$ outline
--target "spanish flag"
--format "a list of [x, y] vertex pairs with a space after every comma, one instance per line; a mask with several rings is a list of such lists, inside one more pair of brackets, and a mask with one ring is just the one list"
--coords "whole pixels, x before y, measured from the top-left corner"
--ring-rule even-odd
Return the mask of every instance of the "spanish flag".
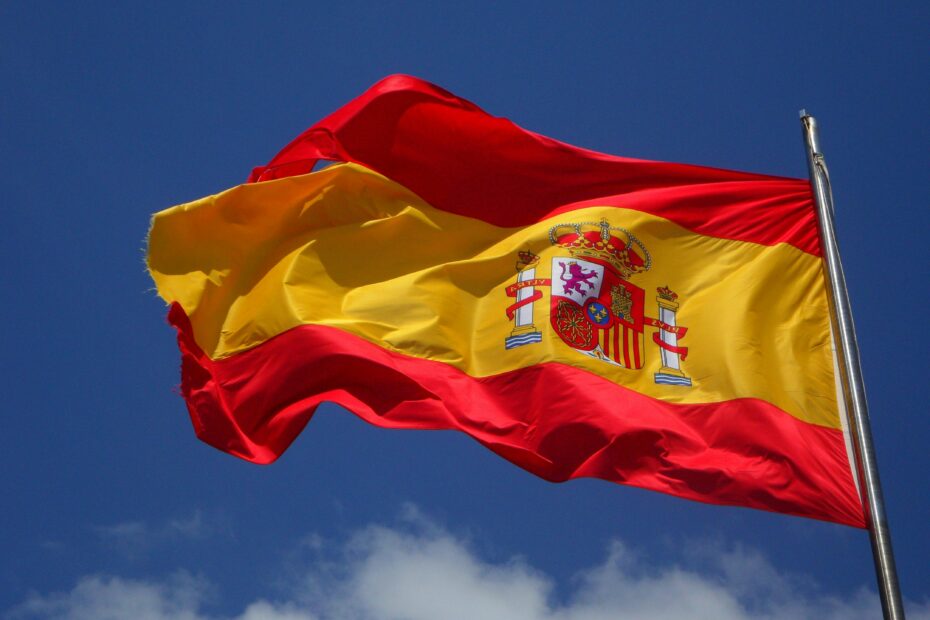
[[[271, 463], [291, 444], [323, 401], [337, 403], [373, 425], [396, 428], [460, 430], [516, 465], [550, 481], [593, 477], [716, 504], [746, 506], [864, 527], [863, 511], [850, 465], [813, 198], [808, 181], [695, 166], [622, 158], [580, 149], [525, 130], [431, 84], [406, 76], [390, 76], [295, 139], [266, 166], [255, 169], [247, 184], [155, 214], [149, 236], [148, 267], [177, 331], [182, 360], [182, 390], [197, 436], [221, 450], [257, 463]], [[320, 159], [335, 163], [314, 172]]]

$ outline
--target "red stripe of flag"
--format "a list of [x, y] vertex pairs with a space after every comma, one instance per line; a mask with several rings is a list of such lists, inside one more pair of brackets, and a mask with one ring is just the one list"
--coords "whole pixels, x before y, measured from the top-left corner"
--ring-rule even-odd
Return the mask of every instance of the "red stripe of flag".
[[842, 431], [806, 423], [762, 400], [742, 399], [704, 404], [671, 404], [637, 393], [586, 371], [554, 362], [476, 379], [448, 365], [391, 352], [338, 329], [308, 324], [282, 333], [247, 351], [213, 361], [195, 344], [189, 319], [177, 303], [172, 306], [168, 319], [177, 327], [182, 359], [182, 389], [198, 437], [218, 448], [254, 462], [271, 463], [291, 444], [323, 401], [337, 403], [374, 425], [393, 428], [460, 430], [527, 471], [556, 482], [579, 477], [595, 477], [710, 503], [745, 506], [864, 527], [864, 518], [848, 465]]
[[405, 186], [436, 208], [506, 227], [526, 226], [559, 213], [591, 205], [620, 206], [658, 215], [701, 234], [771, 245], [784, 242], [817, 256], [821, 252], [809, 181], [688, 165], [623, 158], [574, 147], [523, 129], [507, 119], [491, 116], [470, 102], [417, 78], [400, 75], [383, 79], [353, 101], [305, 131], [264, 166], [254, 169], [250, 182], [308, 173], [319, 159], [355, 162], [366, 166]]

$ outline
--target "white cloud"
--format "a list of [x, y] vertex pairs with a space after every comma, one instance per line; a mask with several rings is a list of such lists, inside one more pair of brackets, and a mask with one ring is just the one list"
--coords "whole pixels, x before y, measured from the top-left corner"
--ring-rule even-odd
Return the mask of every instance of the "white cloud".
[[200, 620], [197, 610], [210, 587], [205, 582], [186, 573], [179, 573], [161, 583], [150, 583], [111, 577], [85, 577], [69, 592], [45, 596], [33, 595], [4, 617], [13, 619], [31, 618], [74, 620]]
[[[637, 620], [691, 619], [736, 620], [855, 620], [880, 617], [877, 595], [864, 589], [839, 598], [816, 593], [799, 579], [782, 575], [757, 552], [706, 545], [692, 546], [687, 569], [672, 562], [648, 561], [617, 541], [608, 548], [605, 561], [576, 576], [570, 595], [557, 601], [553, 580], [518, 558], [496, 564], [482, 559], [465, 542], [410, 509], [405, 524], [394, 529], [375, 525], [357, 532], [345, 543], [334, 547], [317, 536], [309, 536], [303, 550], [312, 556], [281, 601], [257, 600], [246, 607], [234, 620]], [[136, 581], [114, 577], [85, 577], [70, 592], [33, 596], [4, 615], [9, 620], [217, 620], [221, 617], [208, 613], [211, 589], [206, 580], [181, 573], [161, 582]], [[930, 603], [910, 605], [910, 620], [930, 620]]]
[[211, 527], [204, 520], [202, 511], [198, 509], [193, 512], [190, 517], [170, 520], [166, 527], [166, 531], [177, 533], [180, 536], [187, 538], [202, 538], [208, 536], [211, 532]]
[[160, 524], [151, 524], [140, 521], [130, 521], [109, 525], [95, 527], [94, 531], [100, 539], [128, 558], [137, 558], [144, 555], [160, 545], [180, 541], [200, 540], [221, 532], [229, 534], [229, 529], [222, 517], [216, 516], [206, 519], [199, 509], [187, 517], [172, 519]]

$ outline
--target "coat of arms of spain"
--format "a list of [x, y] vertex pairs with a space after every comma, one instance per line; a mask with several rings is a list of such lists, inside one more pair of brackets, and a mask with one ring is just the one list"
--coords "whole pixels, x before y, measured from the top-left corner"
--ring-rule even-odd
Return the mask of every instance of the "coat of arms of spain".
[[657, 328], [651, 337], [660, 355], [661, 367], [654, 377], [656, 384], [691, 386], [691, 379], [682, 371], [682, 363], [687, 357], [688, 349], [679, 345], [688, 328], [677, 325], [678, 295], [666, 286], [657, 289], [657, 318], [646, 316], [646, 291], [630, 282], [631, 278], [650, 269], [653, 261], [646, 247], [629, 230], [611, 225], [604, 218], [599, 223], [586, 222], [555, 225], [549, 231], [549, 242], [560, 251], [551, 260], [551, 278], [537, 278], [540, 257], [528, 251], [520, 252], [516, 263], [517, 281], [507, 288], [507, 294], [515, 300], [507, 309], [507, 316], [515, 323], [512, 332], [505, 340], [505, 348], [510, 349], [542, 342], [542, 334], [534, 324], [534, 304], [543, 298], [542, 288], [550, 287], [549, 321], [554, 332], [566, 344], [578, 353], [618, 367], [635, 371], [644, 368], [646, 353], [644, 333], [647, 327]]

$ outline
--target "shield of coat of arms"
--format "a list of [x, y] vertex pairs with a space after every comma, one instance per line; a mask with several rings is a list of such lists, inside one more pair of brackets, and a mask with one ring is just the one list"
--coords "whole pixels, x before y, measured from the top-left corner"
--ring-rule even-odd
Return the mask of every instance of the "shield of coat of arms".
[[550, 242], [568, 254], [552, 258], [550, 322], [557, 335], [567, 344], [579, 352], [625, 368], [638, 369], [643, 367], [644, 290], [631, 284], [627, 279], [630, 275], [648, 270], [651, 265], [651, 257], [641, 242], [625, 229], [609, 226], [605, 220], [599, 223], [586, 223], [556, 226], [550, 229]]
[[644, 306], [645, 291], [622, 279], [609, 262], [595, 259], [584, 260], [570, 257], [554, 257], [552, 263], [552, 284], [550, 310], [550, 322], [557, 335], [567, 344], [580, 353], [628, 368], [641, 368], [643, 356]]

